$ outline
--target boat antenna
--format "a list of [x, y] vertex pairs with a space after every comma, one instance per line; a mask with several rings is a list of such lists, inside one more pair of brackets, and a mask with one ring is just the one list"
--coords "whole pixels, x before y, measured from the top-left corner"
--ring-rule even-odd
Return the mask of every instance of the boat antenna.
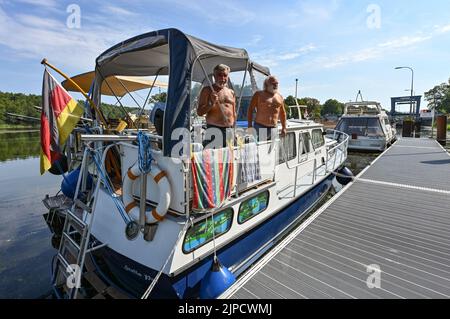
[[358, 94], [357, 94], [355, 102], [358, 102], [358, 97], [361, 97], [361, 102], [365, 101], [364, 100], [362, 95], [361, 90], [358, 90]]

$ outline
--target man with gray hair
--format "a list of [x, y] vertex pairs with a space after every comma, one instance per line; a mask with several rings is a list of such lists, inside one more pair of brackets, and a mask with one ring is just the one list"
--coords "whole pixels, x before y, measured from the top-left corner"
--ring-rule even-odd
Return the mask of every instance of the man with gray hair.
[[[274, 76], [268, 76], [264, 82], [264, 91], [257, 91], [253, 96], [249, 105], [247, 114], [248, 120], [248, 127], [250, 128], [254, 127], [260, 140], [271, 140], [274, 130], [277, 133], [278, 120], [280, 120], [282, 126], [281, 135], [283, 138], [286, 134], [286, 116], [283, 97], [278, 92], [278, 79]], [[256, 117], [253, 124], [253, 113], [256, 109]]]
[[202, 89], [199, 96], [199, 100], [197, 112], [198, 116], [205, 116], [207, 125], [207, 136], [208, 134], [208, 130], [213, 131], [212, 135], [215, 136], [215, 145], [223, 147], [227, 146], [227, 140], [232, 139], [232, 128], [234, 127], [236, 119], [236, 101], [234, 91], [227, 87], [230, 68], [226, 65], [220, 64], [215, 67], [213, 72], [214, 82], [212, 86], [207, 86]]

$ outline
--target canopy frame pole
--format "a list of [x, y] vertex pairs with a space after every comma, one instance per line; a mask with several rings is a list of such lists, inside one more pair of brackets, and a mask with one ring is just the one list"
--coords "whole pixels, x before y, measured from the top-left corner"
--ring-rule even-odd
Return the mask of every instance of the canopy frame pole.
[[140, 109], [141, 106], [136, 100], [129, 90], [128, 89], [119, 78], [116, 77], [116, 78], [121, 85], [125, 90], [127, 93], [133, 100]]
[[153, 88], [160, 73], [163, 69], [165, 67], [163, 67], [158, 70], [151, 87], [150, 88], [149, 93], [148, 93], [143, 105], [142, 108], [139, 113], [139, 117], [141, 116], [144, 111], [146, 105], [151, 93]]
[[[249, 66], [249, 61], [247, 58], [246, 67], [244, 73], [243, 82], [242, 80], [241, 90], [239, 98], [235, 116], [236, 116], [236, 121], [240, 110], [242, 97], [243, 96], [244, 86], [246, 79], [247, 74]], [[234, 129], [234, 133], [236, 136], [236, 122], [235, 120]]]
[[112, 88], [99, 69], [97, 69], [102, 79], [107, 85], [110, 90], [119, 103], [120, 106], [122, 110], [125, 114], [126, 117], [130, 123], [132, 123], [135, 128], [137, 128], [134, 123], [134, 122], [128, 114], [128, 113], [125, 109], [123, 105]]

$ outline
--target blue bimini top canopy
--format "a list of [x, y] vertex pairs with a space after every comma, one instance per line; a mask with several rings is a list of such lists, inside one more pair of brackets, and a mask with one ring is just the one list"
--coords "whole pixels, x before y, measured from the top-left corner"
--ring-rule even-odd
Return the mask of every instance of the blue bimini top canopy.
[[[171, 139], [171, 132], [178, 128], [189, 128], [190, 119], [190, 101], [191, 81], [203, 83], [206, 77], [202, 66], [209, 75], [216, 65], [222, 63], [228, 65], [232, 71], [244, 71], [250, 64], [246, 50], [216, 45], [185, 34], [176, 29], [164, 29], [151, 32], [131, 38], [116, 45], [101, 54], [96, 60], [96, 76], [93, 89], [93, 96], [96, 103], [100, 102], [100, 94], [99, 89], [104, 79], [112, 75], [133, 76], [144, 76], [169, 75], [169, 83], [167, 101], [164, 117], [163, 140], [163, 150], [165, 156], [170, 156], [173, 146], [179, 141]], [[267, 75], [269, 70], [258, 65], [258, 69], [263, 69]]]

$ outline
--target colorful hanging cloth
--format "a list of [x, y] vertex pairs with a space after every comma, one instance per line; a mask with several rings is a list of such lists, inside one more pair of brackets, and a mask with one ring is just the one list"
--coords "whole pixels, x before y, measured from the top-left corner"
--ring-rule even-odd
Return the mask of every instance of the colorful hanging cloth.
[[233, 186], [234, 163], [233, 152], [230, 148], [224, 148], [220, 149], [207, 149], [200, 152], [193, 153], [191, 162], [193, 183], [193, 210], [202, 210], [213, 209], [219, 207], [230, 197]]

